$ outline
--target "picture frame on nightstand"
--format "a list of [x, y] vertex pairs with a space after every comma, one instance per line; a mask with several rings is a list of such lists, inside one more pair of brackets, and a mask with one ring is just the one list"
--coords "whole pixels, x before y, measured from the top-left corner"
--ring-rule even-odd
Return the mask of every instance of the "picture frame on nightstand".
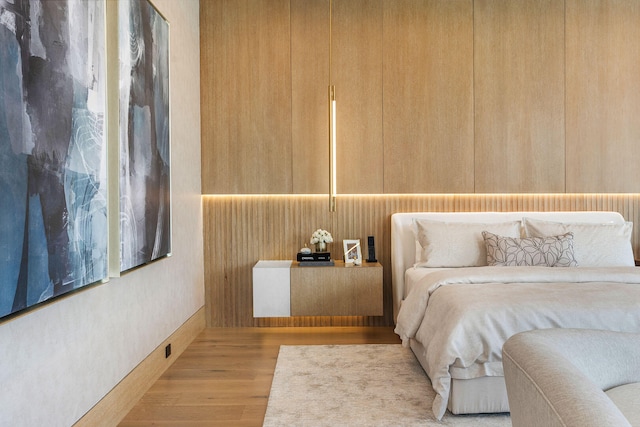
[[344, 239], [343, 242], [344, 259], [345, 265], [362, 265], [362, 254], [360, 240], [358, 239]]

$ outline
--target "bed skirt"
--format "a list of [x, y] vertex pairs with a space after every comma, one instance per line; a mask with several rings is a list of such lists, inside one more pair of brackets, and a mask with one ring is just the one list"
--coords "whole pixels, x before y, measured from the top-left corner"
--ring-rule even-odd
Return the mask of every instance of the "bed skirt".
[[[469, 414], [509, 412], [509, 407], [504, 377], [498, 376], [471, 379], [451, 379], [450, 397], [448, 401], [447, 408], [452, 414]], [[410, 339], [410, 346], [417, 359], [425, 371], [426, 362], [423, 355], [425, 354], [424, 347], [414, 339]]]

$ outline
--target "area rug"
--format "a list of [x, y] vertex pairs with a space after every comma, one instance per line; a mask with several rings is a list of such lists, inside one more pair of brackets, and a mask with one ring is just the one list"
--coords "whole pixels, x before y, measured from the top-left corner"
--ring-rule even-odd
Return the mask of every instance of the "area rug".
[[370, 345], [339, 345], [281, 346], [277, 362], [263, 426], [267, 427], [298, 426], [405, 426], [508, 427], [512, 425], [508, 414], [455, 416], [447, 412], [442, 421], [437, 421], [430, 410], [434, 394], [427, 377], [410, 349], [391, 344]]

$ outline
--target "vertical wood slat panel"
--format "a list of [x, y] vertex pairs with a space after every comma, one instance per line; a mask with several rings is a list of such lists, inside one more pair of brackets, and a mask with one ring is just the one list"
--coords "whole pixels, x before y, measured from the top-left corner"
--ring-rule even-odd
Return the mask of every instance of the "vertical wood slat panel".
[[292, 84], [292, 124], [293, 194], [321, 194], [326, 192], [329, 184], [329, 172], [328, 146], [329, 140], [328, 113], [329, 57], [329, 0], [291, 0], [291, 62]]
[[640, 187], [640, 169], [636, 166], [640, 161], [640, 120], [640, 80], [637, 73], [640, 68], [640, 3], [636, 0], [603, 1], [591, 0], [566, 0], [566, 42], [567, 86], [566, 90], [567, 110], [567, 191], [624, 192], [636, 192]]
[[[205, 255], [205, 289], [208, 326], [238, 327], [247, 326], [388, 326], [393, 324], [391, 283], [390, 217], [395, 212], [529, 211], [616, 211], [635, 224], [632, 239], [634, 254], [640, 254], [640, 194], [461, 194], [457, 195], [439, 195], [339, 196], [337, 213], [328, 212], [328, 196], [203, 196]], [[252, 314], [252, 268], [259, 259], [294, 259], [297, 250], [305, 244], [315, 228], [324, 228], [332, 233], [335, 242], [328, 247], [334, 258], [341, 258], [343, 239], [360, 238], [363, 245], [363, 257], [366, 257], [366, 239], [368, 235], [375, 235], [377, 258], [384, 268], [384, 316], [374, 317], [335, 316], [331, 317], [302, 317], [253, 319]]]
[[202, 87], [201, 108], [203, 120], [202, 133], [202, 192], [210, 194], [222, 193], [251, 194], [292, 193], [291, 97], [290, 22], [289, 0], [265, 0], [239, 1], [221, 0], [201, 2], [201, 69]]
[[564, 192], [565, 188], [564, 55], [564, 2], [552, 0], [475, 0], [474, 5], [474, 70], [475, 126], [475, 193], [497, 192]]
[[474, 192], [473, 51], [473, 0], [384, 0], [383, 57], [384, 187], [384, 193], [403, 193]]
[[383, 180], [381, 172], [383, 167], [382, 116], [382, 0], [333, 0], [331, 68], [331, 84], [335, 85], [337, 109], [337, 184], [339, 193], [348, 194], [374, 194], [383, 192]]

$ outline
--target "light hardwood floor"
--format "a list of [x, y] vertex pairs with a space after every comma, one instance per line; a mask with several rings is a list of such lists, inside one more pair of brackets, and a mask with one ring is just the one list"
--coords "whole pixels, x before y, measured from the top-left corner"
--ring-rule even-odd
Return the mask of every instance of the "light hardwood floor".
[[278, 353], [280, 345], [353, 344], [384, 343], [401, 343], [391, 327], [294, 327], [290, 328], [207, 328], [198, 336], [142, 398], [119, 425], [124, 426], [262, 426]]

